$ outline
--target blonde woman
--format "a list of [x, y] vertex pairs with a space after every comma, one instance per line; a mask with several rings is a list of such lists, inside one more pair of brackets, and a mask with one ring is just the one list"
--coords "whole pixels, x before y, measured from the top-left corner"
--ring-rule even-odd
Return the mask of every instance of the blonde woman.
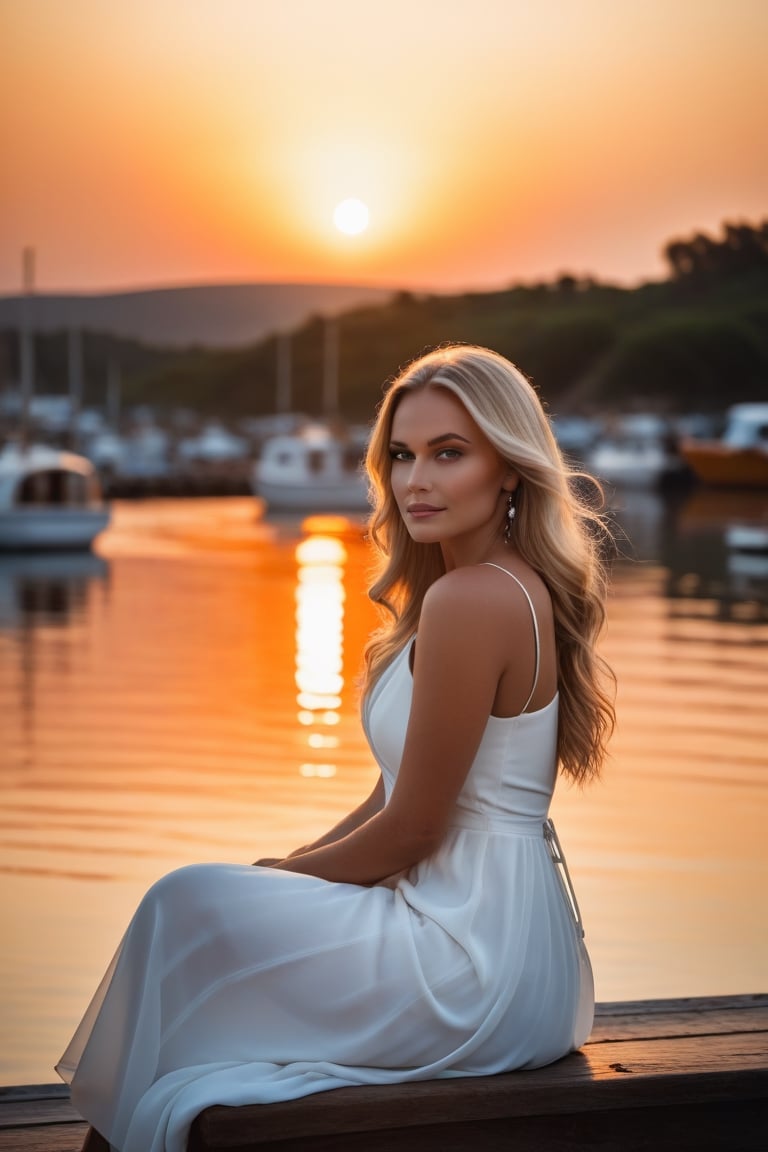
[[[274, 1102], [344, 1085], [488, 1074], [547, 1064], [583, 1043], [592, 1025], [593, 987], [581, 926], [548, 810], [558, 771], [581, 783], [598, 774], [613, 721], [611, 678], [595, 649], [604, 618], [605, 585], [598, 520], [577, 495], [535, 391], [512, 363], [486, 349], [451, 345], [409, 365], [388, 391], [374, 426], [367, 459], [374, 506], [370, 532], [382, 563], [369, 594], [383, 608], [384, 623], [367, 648], [362, 718], [382, 775], [368, 799], [320, 840], [261, 866], [201, 865], [176, 871], [156, 884], [141, 903], [115, 960], [58, 1068], [82, 1113], [120, 1152], [182, 1152], [193, 1117], [208, 1105]], [[94, 1130], [86, 1146], [106, 1146]]]

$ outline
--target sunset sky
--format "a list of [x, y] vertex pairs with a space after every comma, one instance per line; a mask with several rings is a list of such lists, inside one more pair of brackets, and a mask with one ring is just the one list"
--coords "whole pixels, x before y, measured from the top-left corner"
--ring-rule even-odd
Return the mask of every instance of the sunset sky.
[[[22, 247], [36, 248], [38, 291], [94, 291], [208, 282], [266, 281], [343, 282], [435, 289], [494, 287], [572, 272], [630, 284], [664, 273], [659, 251], [667, 239], [699, 229], [716, 233], [724, 219], [755, 222], [768, 215], [768, 4], [763, 0], [129, 0], [0, 0], [0, 294], [20, 290]], [[357, 197], [369, 207], [371, 225], [358, 236], [345, 236], [333, 224], [334, 208], [344, 197]]]

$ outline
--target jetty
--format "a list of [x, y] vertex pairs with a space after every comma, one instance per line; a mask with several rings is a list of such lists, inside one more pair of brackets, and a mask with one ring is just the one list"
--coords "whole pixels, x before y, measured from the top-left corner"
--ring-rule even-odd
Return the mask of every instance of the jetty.
[[[567, 1152], [591, 1148], [632, 1152], [764, 1152], [768, 1145], [768, 994], [750, 995], [598, 1004], [591, 1037], [582, 1049], [545, 1068], [486, 1077], [470, 1077], [385, 1086], [342, 1088], [283, 1103], [235, 1108], [212, 1106], [195, 1119], [188, 1152], [472, 1152]], [[87, 1129], [62, 1084], [0, 1089], [0, 1152], [79, 1152]]]

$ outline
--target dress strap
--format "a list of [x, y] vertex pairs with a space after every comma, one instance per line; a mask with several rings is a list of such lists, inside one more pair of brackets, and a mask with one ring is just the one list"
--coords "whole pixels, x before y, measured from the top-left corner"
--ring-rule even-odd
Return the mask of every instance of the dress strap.
[[533, 698], [538, 682], [540, 667], [540, 642], [537, 618], [532, 599], [528, 591], [520, 579], [507, 569], [493, 562], [483, 562], [484, 565], [494, 567], [510, 576], [518, 585], [524, 594], [530, 608], [532, 618], [535, 644], [535, 663], [533, 683], [530, 694], [521, 712], [525, 713]]

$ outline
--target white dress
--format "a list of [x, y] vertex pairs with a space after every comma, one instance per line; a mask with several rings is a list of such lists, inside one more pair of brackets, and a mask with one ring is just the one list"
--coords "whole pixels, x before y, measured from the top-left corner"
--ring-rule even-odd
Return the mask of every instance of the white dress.
[[[70, 1087], [75, 1107], [122, 1152], [183, 1152], [193, 1117], [212, 1104], [273, 1103], [340, 1086], [495, 1073], [552, 1062], [586, 1041], [594, 1013], [592, 976], [572, 891], [557, 859], [559, 847], [547, 815], [556, 775], [557, 696], [545, 708], [511, 718], [490, 718], [447, 834], [437, 851], [387, 886], [361, 887], [283, 871], [239, 865], [194, 865], [169, 874], [148, 891], [57, 1070]], [[391, 662], [368, 700], [363, 722], [390, 796], [401, 758], [411, 701], [410, 644]]]

